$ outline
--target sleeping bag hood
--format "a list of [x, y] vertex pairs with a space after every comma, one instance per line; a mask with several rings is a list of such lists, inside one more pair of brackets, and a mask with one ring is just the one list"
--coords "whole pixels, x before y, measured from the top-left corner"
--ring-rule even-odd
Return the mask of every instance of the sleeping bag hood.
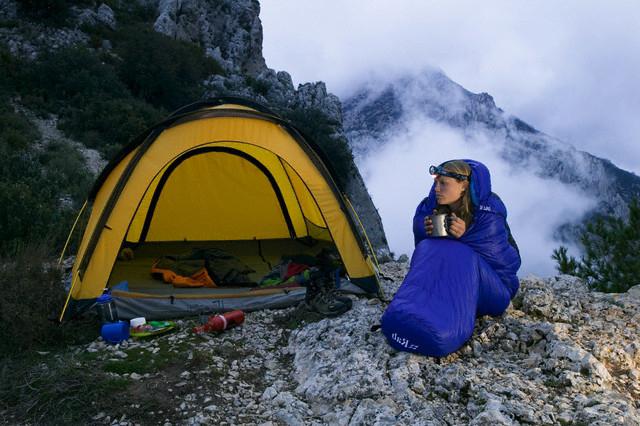
[[[502, 216], [506, 219], [507, 212], [504, 205], [497, 195], [492, 194], [490, 173], [487, 167], [478, 161], [465, 159], [464, 161], [470, 166], [471, 172], [469, 189], [474, 210], [490, 211]], [[427, 237], [423, 222], [425, 216], [431, 214], [437, 204], [435, 194], [435, 181], [431, 187], [429, 194], [420, 204], [417, 209], [414, 218], [414, 236], [415, 244]]]

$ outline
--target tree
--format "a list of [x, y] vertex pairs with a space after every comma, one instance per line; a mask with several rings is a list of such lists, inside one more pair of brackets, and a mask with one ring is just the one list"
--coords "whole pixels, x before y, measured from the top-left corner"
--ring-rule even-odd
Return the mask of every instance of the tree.
[[635, 285], [640, 284], [640, 246], [640, 198], [636, 198], [629, 203], [629, 216], [627, 221], [611, 216], [599, 216], [587, 223], [581, 234], [580, 241], [584, 251], [579, 261], [572, 257], [568, 256], [566, 247], [561, 247], [553, 252], [552, 258], [557, 261], [557, 270], [563, 273], [567, 273], [584, 278], [596, 290], [608, 292], [623, 292]]
[[562, 246], [553, 251], [552, 257], [557, 263], [556, 269], [563, 274], [576, 275], [578, 263], [574, 257], [568, 256], [566, 247]]

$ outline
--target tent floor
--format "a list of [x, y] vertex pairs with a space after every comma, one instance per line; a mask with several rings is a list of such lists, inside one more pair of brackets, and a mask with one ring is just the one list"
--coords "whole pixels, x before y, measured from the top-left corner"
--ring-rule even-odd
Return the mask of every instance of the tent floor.
[[271, 270], [271, 266], [278, 264], [283, 255], [298, 255], [303, 254], [315, 256], [324, 248], [334, 248], [333, 242], [316, 241], [311, 245], [293, 239], [280, 239], [276, 240], [248, 241], [215, 241], [181, 242], [146, 243], [135, 248], [133, 259], [129, 260], [118, 260], [115, 264], [107, 286], [112, 287], [123, 281], [127, 281], [129, 291], [134, 292], [157, 295], [213, 295], [236, 294], [250, 291], [258, 287], [249, 287], [185, 288], [175, 288], [171, 285], [152, 277], [150, 271], [152, 265], [157, 258], [164, 256], [189, 254], [193, 249], [219, 248], [234, 256], [255, 271], [249, 277], [256, 283]]

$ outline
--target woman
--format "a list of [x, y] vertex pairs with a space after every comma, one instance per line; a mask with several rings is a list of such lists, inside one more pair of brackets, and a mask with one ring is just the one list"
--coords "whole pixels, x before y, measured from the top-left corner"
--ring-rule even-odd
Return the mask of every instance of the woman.
[[[448, 227], [447, 232], [454, 237], [459, 238], [463, 235], [468, 225], [470, 225], [472, 218], [472, 205], [469, 193], [469, 177], [471, 174], [471, 170], [468, 164], [460, 160], [452, 160], [437, 167], [431, 166], [429, 172], [435, 176], [434, 181], [434, 189], [437, 205], [432, 213], [447, 213], [451, 215], [446, 219]], [[424, 221], [425, 230], [428, 235], [431, 235], [433, 228], [430, 216], [425, 216]]]
[[[490, 172], [483, 164], [473, 160], [451, 160], [429, 170], [436, 177], [429, 194], [419, 205], [414, 216], [414, 235], [416, 246], [407, 276], [382, 318], [382, 328], [391, 345], [397, 349], [411, 351], [433, 356], [444, 356], [460, 348], [472, 335], [476, 317], [484, 315], [502, 315], [517, 292], [519, 284], [516, 274], [520, 264], [520, 256], [506, 221], [506, 208], [498, 196], [491, 192]], [[448, 237], [432, 237], [433, 224], [428, 216], [435, 212], [449, 214]]]

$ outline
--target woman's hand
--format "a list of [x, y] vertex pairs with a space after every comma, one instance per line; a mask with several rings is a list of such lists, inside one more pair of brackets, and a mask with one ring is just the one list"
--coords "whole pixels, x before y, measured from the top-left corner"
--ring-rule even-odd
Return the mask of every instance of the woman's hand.
[[[431, 235], [433, 231], [433, 226], [431, 218], [428, 214], [426, 217], [425, 215], [424, 221], [425, 231], [427, 235]], [[436, 212], [435, 208], [433, 211], [434, 215]]]
[[456, 216], [455, 213], [451, 213], [449, 220], [449, 226], [448, 233], [456, 238], [460, 238], [466, 230], [466, 225], [464, 221]]

